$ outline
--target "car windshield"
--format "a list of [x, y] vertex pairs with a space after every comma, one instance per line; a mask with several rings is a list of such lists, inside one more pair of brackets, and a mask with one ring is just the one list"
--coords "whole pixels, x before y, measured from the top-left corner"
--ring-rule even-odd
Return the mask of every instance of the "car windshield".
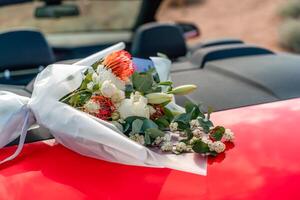
[[[59, 1], [48, 1], [53, 3], [46, 6], [46, 3], [42, 1], [35, 1], [9, 5], [0, 7], [0, 31], [5, 31], [18, 28], [31, 27], [39, 29], [42, 32], [46, 34], [59, 33], [81, 33], [101, 31], [107, 31], [128, 30], [133, 27], [140, 9], [141, 0], [85, 0]], [[54, 5], [53, 2], [61, 2], [61, 3]], [[62, 16], [58, 13], [62, 13], [66, 16]]]

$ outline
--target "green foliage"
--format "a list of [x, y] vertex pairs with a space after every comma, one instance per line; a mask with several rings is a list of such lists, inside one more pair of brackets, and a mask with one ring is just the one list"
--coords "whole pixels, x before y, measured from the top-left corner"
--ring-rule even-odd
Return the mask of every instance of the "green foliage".
[[214, 140], [219, 141], [221, 140], [225, 132], [225, 128], [221, 126], [218, 126], [214, 128], [211, 133], [211, 136]]
[[195, 141], [192, 147], [193, 151], [195, 151], [197, 153], [206, 153], [210, 152], [208, 145], [208, 144], [205, 143], [200, 140], [196, 140], [198, 141]]
[[293, 51], [298, 52], [300, 53], [300, 21], [295, 19], [288, 19], [290, 20], [286, 20], [280, 27], [279, 32], [279, 41], [281, 45], [282, 46]]
[[278, 11], [280, 16], [284, 18], [298, 18], [300, 15], [300, 0], [290, 0], [286, 2], [279, 8], [279, 10]]
[[132, 78], [133, 88], [137, 91], [141, 92], [143, 94], [151, 90], [154, 80], [152, 74], [153, 73], [147, 73], [149, 72], [143, 73], [139, 73], [135, 72], [132, 76]]

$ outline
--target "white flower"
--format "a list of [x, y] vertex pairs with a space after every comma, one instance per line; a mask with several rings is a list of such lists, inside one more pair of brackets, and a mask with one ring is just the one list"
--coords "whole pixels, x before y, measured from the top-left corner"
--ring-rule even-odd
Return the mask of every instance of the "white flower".
[[161, 150], [165, 152], [172, 151], [173, 147], [173, 144], [170, 142], [164, 142], [160, 148]]
[[84, 107], [87, 112], [90, 113], [97, 113], [99, 111], [100, 107], [96, 102], [89, 100], [89, 101], [85, 103]]
[[111, 116], [112, 120], [116, 121], [117, 120], [120, 118], [120, 114], [117, 112], [113, 112]]
[[152, 145], [156, 146], [160, 144], [160, 143], [164, 141], [164, 137], [158, 137], [160, 136], [156, 137], [154, 143], [153, 141]]
[[130, 134], [129, 137], [130, 139], [142, 145], [146, 144], [145, 143], [144, 136], [143, 135], [135, 134]]
[[209, 146], [214, 142], [207, 136], [203, 136], [201, 139], [201, 141], [209, 145], [207, 146]]
[[201, 138], [205, 133], [204, 134], [203, 129], [197, 128], [192, 131], [193, 135], [194, 136], [198, 138]]
[[92, 81], [87, 84], [87, 89], [89, 90], [93, 90], [94, 85], [94, 81], [93, 83]]
[[111, 99], [114, 103], [118, 103], [122, 101], [121, 100], [125, 99], [125, 92], [121, 90], [117, 90], [117, 91], [111, 98]]
[[150, 113], [149, 108], [147, 105], [147, 99], [138, 93], [134, 93], [136, 94], [131, 94], [131, 98], [122, 100], [119, 107], [118, 106], [118, 110], [122, 119], [126, 119], [128, 117], [133, 116], [137, 116], [141, 117], [150, 118]]
[[109, 98], [116, 94], [118, 90], [114, 84], [109, 80], [106, 80], [102, 83], [101, 88], [100, 90], [102, 95]]
[[225, 141], [231, 141], [232, 142], [235, 138], [234, 133], [229, 129], [225, 129], [225, 133], [224, 133], [223, 137]]
[[176, 144], [175, 150], [180, 153], [186, 151], [187, 149], [187, 147], [185, 143], [184, 142], [180, 142]]
[[171, 135], [169, 134], [165, 134], [164, 138], [163, 138], [165, 142], [170, 142], [171, 140]]
[[92, 80], [95, 85], [98, 84], [99, 84], [99, 77], [97, 73], [95, 71], [92, 75]]
[[201, 140], [199, 138], [195, 137], [194, 137], [190, 140], [190, 144], [194, 144], [195, 142]]
[[150, 115], [154, 115], [152, 114], [156, 113], [156, 111], [153, 107], [153, 106], [148, 105], [150, 113]]
[[199, 127], [200, 125], [198, 120], [197, 119], [193, 119], [195, 120], [192, 120], [189, 122], [191, 129], [194, 129]]
[[110, 69], [106, 69], [103, 65], [99, 65], [97, 68], [98, 78], [98, 83], [102, 83], [106, 80], [110, 80], [118, 89], [123, 90], [125, 89], [125, 82], [121, 80], [115, 75], [114, 75]]
[[210, 150], [212, 151], [216, 151], [218, 153], [224, 152], [226, 147], [224, 143], [220, 141], [215, 141], [217, 142], [214, 142], [210, 144], [209, 145]]
[[171, 123], [170, 123], [169, 127], [171, 132], [173, 132], [177, 131], [178, 127], [178, 123], [177, 122], [173, 122]]

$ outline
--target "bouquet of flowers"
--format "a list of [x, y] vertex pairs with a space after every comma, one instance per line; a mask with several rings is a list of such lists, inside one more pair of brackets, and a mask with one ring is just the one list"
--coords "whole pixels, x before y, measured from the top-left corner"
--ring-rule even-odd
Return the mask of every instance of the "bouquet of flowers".
[[211, 110], [205, 114], [198, 105], [191, 102], [187, 102], [184, 109], [174, 103], [174, 95], [184, 95], [196, 89], [195, 85], [187, 85], [174, 87], [168, 76], [170, 61], [164, 58], [151, 58], [155, 66], [143, 72], [138, 72], [133, 63], [130, 54], [124, 50], [124, 44], [120, 43], [88, 57], [72, 65], [54, 64], [47, 67], [37, 76], [31, 98], [24, 97], [5, 91], [0, 91], [0, 149], [20, 135], [20, 143], [15, 153], [11, 156], [0, 162], [0, 164], [13, 159], [19, 154], [23, 146], [27, 131], [30, 127], [43, 126], [49, 130], [57, 142], [82, 155], [113, 162], [137, 166], [156, 167], [165, 167], [205, 175], [206, 171], [206, 155], [217, 155], [225, 150], [227, 142], [233, 142], [234, 136], [231, 131], [221, 126], [214, 126], [210, 119]]
[[226, 147], [224, 141], [232, 142], [234, 138], [233, 132], [221, 126], [214, 127], [210, 119], [210, 110], [206, 115], [200, 110], [200, 106], [191, 102], [186, 102], [185, 107], [185, 111], [181, 113], [175, 110], [168, 109], [168, 105], [173, 99], [173, 95], [185, 95], [196, 89], [196, 85], [184, 85], [174, 88], [171, 81], [161, 81], [155, 69], [151, 68], [145, 72], [138, 72], [136, 71], [130, 54], [124, 50], [119, 50], [111, 53], [105, 57], [92, 64], [84, 73], [83, 79], [79, 88], [62, 98], [61, 101], [102, 120], [109, 121], [114, 125], [123, 133], [131, 139], [140, 144], [149, 147], [156, 147], [165, 152], [171, 152], [177, 154], [188, 152], [193, 152], [211, 155], [216, 155], [224, 151]]

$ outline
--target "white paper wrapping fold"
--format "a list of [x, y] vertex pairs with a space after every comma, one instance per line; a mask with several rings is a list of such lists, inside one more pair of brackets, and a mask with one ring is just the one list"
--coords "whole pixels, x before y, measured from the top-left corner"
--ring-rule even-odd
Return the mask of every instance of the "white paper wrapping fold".
[[[124, 48], [124, 44], [120, 43], [80, 61], [72, 65], [53, 64], [49, 66], [38, 75], [34, 85], [34, 89], [31, 99], [6, 92], [0, 92], [0, 149], [16, 138], [21, 135], [25, 138], [26, 130], [35, 123], [39, 124], [49, 129], [57, 141], [68, 148], [81, 154], [87, 156], [108, 161], [131, 165], [154, 167], [165, 167], [198, 174], [206, 175], [206, 158], [192, 153], [177, 155], [156, 153], [147, 148], [136, 143], [117, 131], [110, 123], [94, 118], [63, 103], [59, 102], [59, 99], [78, 88], [82, 80], [82, 72], [90, 65], [110, 52]], [[166, 59], [160, 58], [152, 58], [155, 65], [162, 80], [167, 78], [166, 74], [168, 74], [170, 65]], [[14, 159], [17, 153], [7, 160]], [[22, 141], [18, 150], [19, 152], [22, 147]]]

